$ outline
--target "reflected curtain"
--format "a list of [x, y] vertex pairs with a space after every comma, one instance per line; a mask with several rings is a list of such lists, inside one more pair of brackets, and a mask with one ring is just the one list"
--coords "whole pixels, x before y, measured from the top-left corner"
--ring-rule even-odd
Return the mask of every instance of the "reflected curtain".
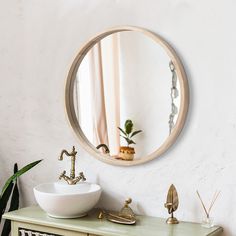
[[92, 126], [93, 142], [96, 146], [102, 143], [107, 144], [108, 146], [107, 126], [106, 117], [104, 89], [103, 78], [103, 73], [101, 49], [101, 45], [102, 44], [98, 43], [90, 50], [88, 57], [90, 76], [89, 76], [91, 88], [91, 104], [92, 122]]
[[96, 146], [102, 143], [107, 144], [110, 150], [110, 155], [116, 155], [119, 153], [120, 141], [119, 133], [117, 128], [120, 124], [120, 103], [119, 64], [119, 38], [118, 34], [113, 34], [95, 45], [89, 52], [88, 57], [90, 75], [91, 93], [92, 98], [91, 101], [92, 116], [93, 130], [93, 141]]

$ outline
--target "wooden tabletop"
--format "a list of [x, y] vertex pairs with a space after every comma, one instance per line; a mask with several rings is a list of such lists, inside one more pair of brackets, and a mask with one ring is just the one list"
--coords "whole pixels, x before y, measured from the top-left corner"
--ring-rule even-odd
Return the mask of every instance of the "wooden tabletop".
[[87, 216], [82, 218], [72, 219], [58, 219], [49, 217], [46, 213], [37, 206], [33, 206], [31, 207], [23, 208], [19, 210], [10, 212], [4, 214], [3, 218], [8, 219], [15, 221], [34, 224], [49, 227], [87, 233], [98, 235], [111, 236], [136, 236], [140, 235], [151, 236], [214, 236], [222, 235], [221, 234], [224, 230], [220, 227], [216, 226], [209, 229], [203, 228], [200, 224], [196, 223], [182, 222], [176, 225], [169, 225], [165, 223], [165, 219], [161, 218], [145, 216], [137, 216], [137, 223], [134, 225], [126, 225], [116, 224], [108, 221], [104, 219], [101, 220], [97, 219], [97, 212], [92, 212]]

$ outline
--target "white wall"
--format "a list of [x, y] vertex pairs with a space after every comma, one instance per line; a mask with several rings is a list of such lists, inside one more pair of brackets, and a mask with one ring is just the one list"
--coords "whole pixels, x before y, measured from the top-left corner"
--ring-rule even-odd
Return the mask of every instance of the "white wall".
[[144, 165], [130, 168], [115, 167], [102, 163], [87, 155], [84, 151], [79, 149], [79, 169], [84, 171], [89, 180], [96, 181], [102, 185], [104, 191], [99, 205], [117, 210], [128, 195], [134, 199], [134, 208], [138, 213], [150, 215], [168, 217], [163, 205], [169, 185], [173, 182], [179, 191], [180, 205], [177, 215], [180, 220], [201, 221], [202, 210], [195, 193], [196, 188], [202, 193], [205, 199], [209, 199], [217, 188], [223, 191], [212, 212], [216, 222], [225, 227], [225, 235], [235, 235], [236, 228], [235, 222], [236, 187], [235, 174], [236, 160], [235, 156], [236, 124], [236, 113], [234, 101], [236, 100], [235, 59], [236, 52], [235, 13], [236, 3], [232, 0], [219, 1], [155, 0], [144, 1], [126, 0], [102, 0], [98, 1], [74, 0], [36, 0], [0, 0], [0, 141], [1, 174], [0, 183], [9, 175], [14, 163], [18, 162], [20, 166], [37, 159], [43, 158], [45, 162], [21, 178], [22, 204], [27, 205], [34, 203], [32, 188], [36, 184], [47, 181], [54, 181], [66, 164], [57, 162], [57, 156], [62, 148], [69, 148], [74, 144], [79, 148], [75, 137], [67, 122], [64, 110], [64, 82], [69, 66], [82, 43], [98, 32], [112, 26], [124, 24], [142, 26], [162, 35], [176, 48], [184, 62], [189, 77], [191, 97], [190, 110], [186, 126], [176, 145], [160, 158]]

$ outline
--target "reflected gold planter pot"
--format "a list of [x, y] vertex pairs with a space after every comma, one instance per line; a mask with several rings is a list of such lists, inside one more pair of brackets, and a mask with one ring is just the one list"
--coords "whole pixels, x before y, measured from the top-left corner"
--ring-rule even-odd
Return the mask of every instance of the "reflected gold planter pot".
[[134, 148], [125, 146], [121, 146], [120, 149], [119, 157], [123, 160], [130, 161], [132, 161], [134, 158], [135, 151]]

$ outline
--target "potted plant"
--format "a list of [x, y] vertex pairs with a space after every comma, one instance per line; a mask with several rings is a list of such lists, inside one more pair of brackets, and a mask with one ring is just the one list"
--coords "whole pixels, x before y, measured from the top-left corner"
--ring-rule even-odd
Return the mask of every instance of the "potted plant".
[[119, 158], [121, 158], [123, 160], [129, 160], [129, 161], [133, 160], [135, 152], [135, 149], [132, 147], [129, 146], [132, 144], [136, 144], [132, 139], [134, 136], [143, 131], [141, 130], [139, 130], [133, 131], [134, 124], [133, 124], [132, 120], [126, 120], [124, 125], [124, 129], [123, 129], [119, 127], [117, 128], [119, 129], [121, 133], [120, 136], [125, 139], [126, 143], [127, 141], [127, 146], [121, 146], [120, 149]]
[[[10, 211], [17, 210], [19, 207], [19, 193], [17, 181], [18, 177], [19, 177], [42, 161], [43, 160], [40, 160], [33, 162], [25, 166], [19, 170], [18, 169], [17, 162], [14, 166], [14, 174], [8, 179], [3, 187], [1, 192], [0, 195], [0, 224], [2, 220], [2, 216], [5, 212]], [[10, 220], [5, 220], [4, 224], [3, 225], [1, 235], [4, 236], [8, 236], [10, 233], [11, 229], [11, 225]]]

